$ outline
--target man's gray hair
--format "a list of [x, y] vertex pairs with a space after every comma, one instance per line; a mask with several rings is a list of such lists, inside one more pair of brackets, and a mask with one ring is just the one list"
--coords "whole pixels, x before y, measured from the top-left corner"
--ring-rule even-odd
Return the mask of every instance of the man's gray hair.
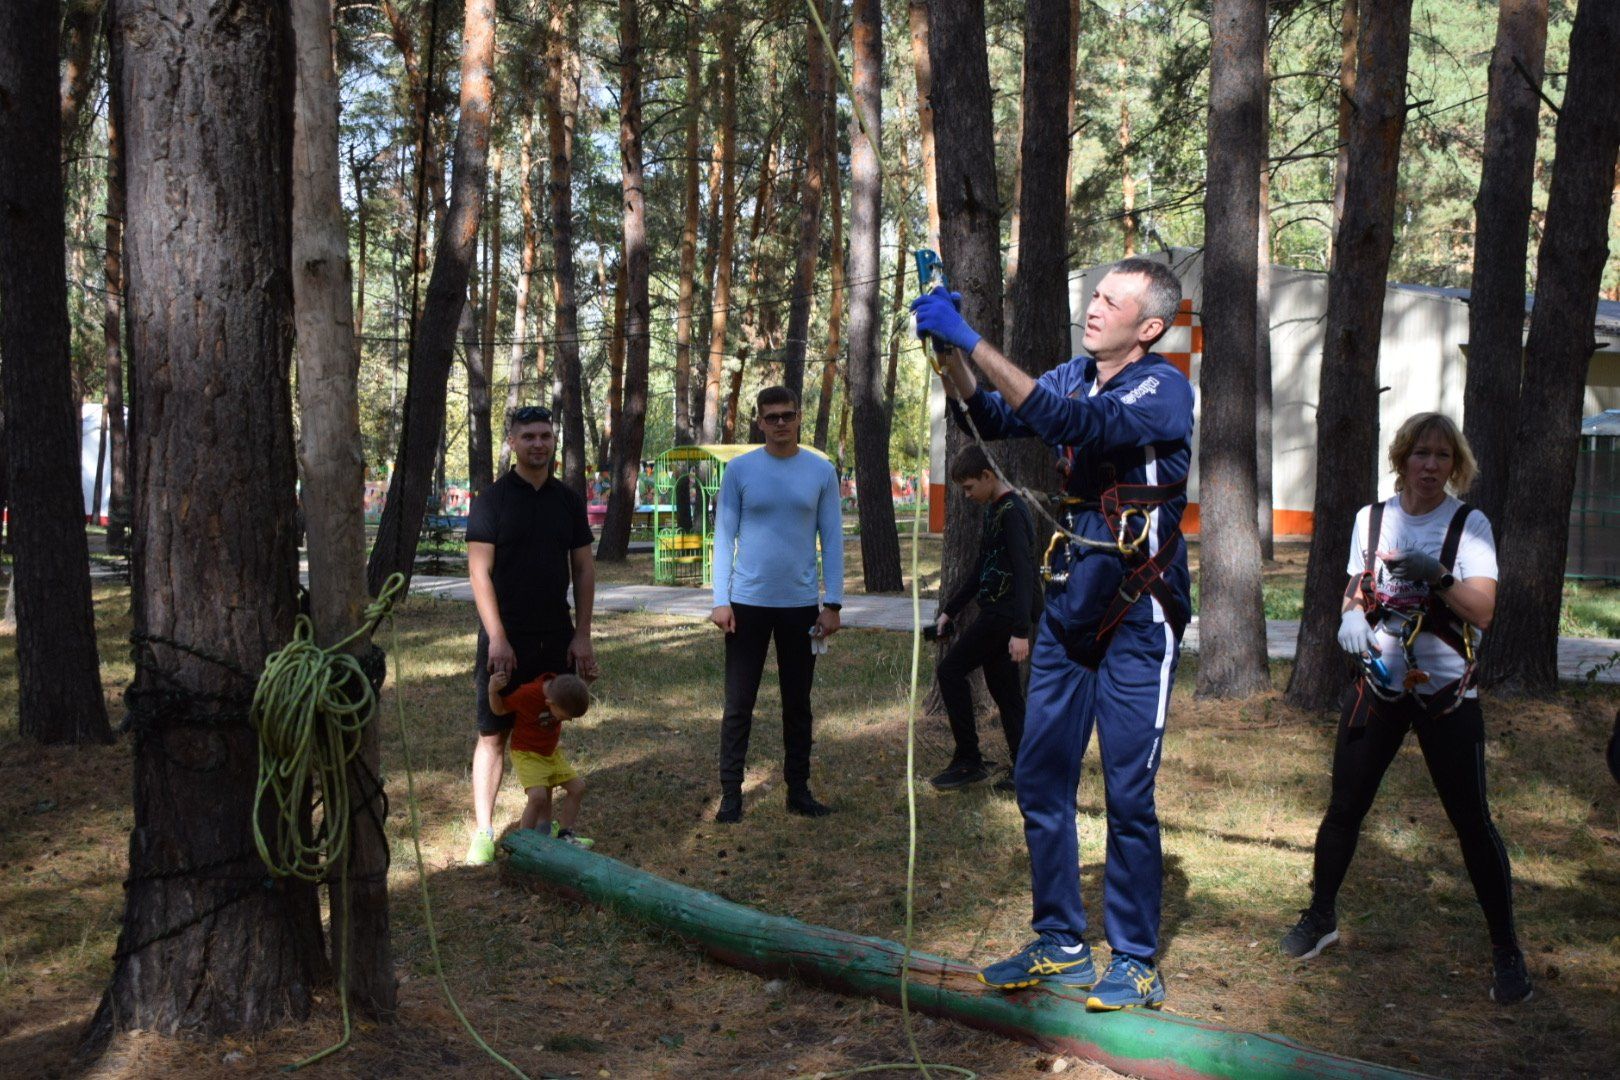
[[1141, 275], [1148, 281], [1140, 297], [1140, 319], [1144, 321], [1151, 318], [1162, 319], [1166, 331], [1171, 326], [1180, 306], [1183, 294], [1180, 279], [1166, 264], [1145, 258], [1131, 257], [1115, 263], [1108, 269], [1110, 274]]

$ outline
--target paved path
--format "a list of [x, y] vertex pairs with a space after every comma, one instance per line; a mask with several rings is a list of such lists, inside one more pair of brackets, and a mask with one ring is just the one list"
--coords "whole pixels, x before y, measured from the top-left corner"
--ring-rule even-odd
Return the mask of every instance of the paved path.
[[[645, 612], [697, 619], [706, 619], [712, 607], [709, 589], [647, 585], [601, 585], [597, 589], [596, 609], [600, 611]], [[841, 614], [846, 627], [910, 632], [912, 628], [912, 602], [908, 596], [879, 596], [847, 595]], [[1561, 638], [1559, 644], [1559, 668], [1562, 679], [1585, 679], [1585, 673], [1620, 653], [1620, 639]], [[411, 591], [447, 599], [472, 601], [471, 587], [466, 578], [415, 576]], [[1267, 654], [1274, 659], [1293, 659], [1299, 628], [1298, 620], [1267, 620]], [[1187, 630], [1182, 647], [1190, 652], [1199, 651], [1199, 621], [1195, 616]], [[1620, 663], [1598, 674], [1599, 682], [1620, 684]], [[934, 612], [935, 601], [925, 598], [921, 611], [925, 620]]]

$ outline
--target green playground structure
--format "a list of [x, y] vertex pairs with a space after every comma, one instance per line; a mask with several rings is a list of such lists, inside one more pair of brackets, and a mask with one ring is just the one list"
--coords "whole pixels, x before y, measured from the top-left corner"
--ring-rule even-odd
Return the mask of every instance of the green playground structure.
[[[907, 978], [909, 1008], [999, 1034], [1052, 1051], [1073, 1054], [1130, 1075], [1163, 1080], [1216, 1077], [1252, 1080], [1310, 1077], [1337, 1080], [1390, 1080], [1421, 1075], [1315, 1050], [1276, 1035], [1248, 1033], [1159, 1012], [1090, 1013], [1084, 1006], [1084, 993], [1039, 987], [1012, 993], [994, 992], [978, 981], [975, 967], [933, 956], [913, 952]], [[763, 975], [790, 976], [829, 990], [899, 1002], [903, 946], [881, 938], [860, 936], [762, 913], [705, 892], [669, 882], [612, 859], [529, 831], [520, 831], [505, 837], [506, 872], [569, 898], [607, 909], [662, 929], [695, 944], [719, 961]]]
[[[656, 456], [653, 471], [652, 528], [654, 551], [654, 584], [702, 586], [712, 584], [713, 541], [712, 536], [714, 506], [727, 464], [741, 455], [761, 448], [756, 443], [677, 446]], [[821, 451], [801, 444], [800, 449], [826, 457]]]

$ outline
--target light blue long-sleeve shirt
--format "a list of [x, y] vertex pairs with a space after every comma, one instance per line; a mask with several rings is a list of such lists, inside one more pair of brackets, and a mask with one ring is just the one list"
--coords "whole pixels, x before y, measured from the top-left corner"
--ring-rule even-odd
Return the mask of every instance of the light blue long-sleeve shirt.
[[[714, 605], [744, 604], [769, 607], [815, 606], [823, 597], [827, 603], [843, 603], [843, 540], [837, 472], [825, 458], [804, 449], [782, 459], [761, 448], [730, 461], [722, 479], [715, 516], [713, 578]], [[817, 582], [817, 540], [819, 535], [824, 586]]]

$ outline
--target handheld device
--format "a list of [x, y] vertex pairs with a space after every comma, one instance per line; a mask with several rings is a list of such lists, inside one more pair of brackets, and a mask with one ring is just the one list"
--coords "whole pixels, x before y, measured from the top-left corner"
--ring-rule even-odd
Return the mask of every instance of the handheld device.
[[[918, 248], [914, 252], [919, 292], [926, 294], [936, 288], [949, 289], [948, 281], [938, 254], [930, 248]], [[933, 348], [937, 354], [945, 354], [950, 347], [947, 343], [931, 337]]]
[[1381, 686], [1386, 687], [1390, 686], [1390, 674], [1386, 665], [1382, 659], [1369, 652], [1362, 652], [1361, 657], [1361, 663], [1364, 671], [1370, 679], [1374, 680]]
[[823, 655], [827, 653], [829, 644], [819, 625], [813, 625], [809, 630], [811, 641], [811, 651], [813, 655]]

